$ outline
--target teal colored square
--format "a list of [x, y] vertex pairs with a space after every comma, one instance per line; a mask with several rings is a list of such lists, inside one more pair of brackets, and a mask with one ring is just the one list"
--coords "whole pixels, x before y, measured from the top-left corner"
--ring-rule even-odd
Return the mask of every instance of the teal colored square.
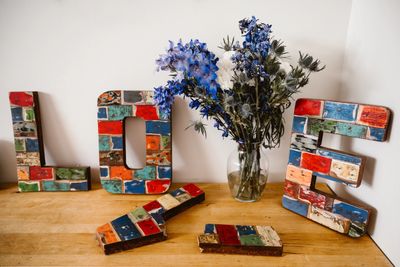
[[346, 136], [358, 138], [364, 138], [366, 137], [367, 129], [367, 128], [368, 127], [359, 125], [339, 122], [337, 125], [336, 132], [337, 133]]
[[109, 106], [108, 109], [108, 120], [122, 120], [127, 117], [132, 117], [133, 115], [132, 110], [132, 106], [128, 105], [119, 105], [117, 106]]
[[120, 180], [101, 180], [102, 187], [108, 192], [111, 193], [122, 193], [122, 181]]
[[101, 136], [103, 135], [99, 136], [99, 150], [102, 151], [110, 151], [110, 137], [108, 136]]
[[42, 190], [45, 191], [70, 191], [70, 183], [66, 183], [51, 181], [42, 181]]
[[156, 167], [154, 166], [146, 166], [142, 169], [136, 170], [134, 172], [134, 177], [138, 179], [147, 180], [154, 180], [156, 177]]

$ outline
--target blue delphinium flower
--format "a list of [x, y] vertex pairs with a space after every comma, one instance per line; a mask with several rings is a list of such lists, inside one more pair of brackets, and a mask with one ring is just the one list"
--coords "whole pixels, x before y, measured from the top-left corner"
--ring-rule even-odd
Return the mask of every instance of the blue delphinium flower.
[[233, 47], [236, 51], [235, 55], [232, 58], [233, 62], [236, 63], [236, 69], [240, 71], [244, 71], [250, 78], [259, 76], [260, 77], [268, 77], [268, 73], [266, 72], [262, 63], [268, 55], [271, 45], [270, 41], [271, 25], [262, 23], [257, 23], [257, 20], [254, 16], [250, 19], [244, 19], [239, 22], [239, 27], [244, 37], [244, 40], [241, 48], [237, 45]]
[[[290, 106], [290, 99], [292, 94], [297, 93], [299, 88], [307, 84], [309, 72], [323, 70], [319, 66], [319, 61], [308, 55], [300, 54], [299, 67], [290, 67], [289, 71], [284, 71], [279, 58], [286, 53], [283, 42], [271, 39], [271, 25], [259, 22], [254, 16], [249, 19], [240, 20], [238, 25], [244, 39], [241, 43], [227, 40], [224, 44], [225, 53], [220, 63], [213, 53], [209, 51], [206, 45], [198, 40], [191, 40], [185, 44], [181, 40], [176, 43], [170, 42], [165, 54], [159, 56], [156, 62], [158, 70], [167, 71], [173, 76], [164, 86], [155, 88], [154, 100], [159, 107], [161, 116], [171, 113], [171, 107], [174, 100], [174, 96], [179, 95], [189, 98], [189, 108], [198, 110], [203, 118], [215, 120], [214, 127], [221, 131], [223, 137], [231, 136], [233, 140], [242, 145], [264, 142], [265, 147], [271, 148], [279, 144], [279, 140], [283, 133], [283, 122], [281, 114]], [[204, 124], [200, 122], [195, 122], [191, 124], [197, 132], [205, 133]], [[217, 61], [222, 69], [218, 71]], [[274, 116], [274, 120], [270, 120], [269, 116]], [[225, 71], [227, 75], [222, 75]]]
[[[218, 60], [213, 53], [208, 50], [206, 44], [196, 39], [184, 44], [181, 40], [175, 45], [171, 40], [166, 54], [160, 56], [156, 61], [159, 70], [170, 71], [175, 78], [167, 82], [167, 86], [155, 88], [155, 103], [158, 104], [161, 111], [167, 113], [171, 112], [171, 106], [175, 95], [184, 95], [188, 96], [188, 88], [195, 88], [196, 92], [201, 92], [202, 95], [210, 97], [214, 100], [217, 100], [217, 94], [220, 87], [217, 81], [217, 77], [216, 73], [218, 69], [216, 64]], [[200, 102], [192, 100], [190, 107], [197, 110], [200, 106]], [[207, 108], [203, 113], [203, 116], [208, 116]]]

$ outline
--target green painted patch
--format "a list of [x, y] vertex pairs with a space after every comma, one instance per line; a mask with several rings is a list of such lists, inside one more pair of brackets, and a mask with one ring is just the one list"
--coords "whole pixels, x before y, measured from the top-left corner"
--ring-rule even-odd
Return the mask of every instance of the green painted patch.
[[139, 207], [134, 210], [130, 212], [133, 217], [136, 221], [140, 221], [144, 219], [149, 217], [149, 215], [146, 210], [142, 207]]
[[34, 121], [35, 119], [34, 110], [31, 108], [27, 108], [26, 110], [25, 108], [24, 120], [27, 121]]
[[120, 105], [118, 106], [109, 106], [108, 109], [108, 119], [111, 120], [121, 120], [125, 118], [126, 117], [132, 117], [133, 115], [132, 110], [132, 106], [128, 105]]
[[122, 181], [120, 180], [101, 180], [102, 187], [108, 192], [113, 193], [122, 193]]
[[162, 149], [170, 149], [171, 147], [171, 140], [170, 136], [163, 136], [165, 135], [161, 136], [161, 145]]
[[307, 134], [318, 136], [318, 135], [320, 131], [330, 133], [335, 133], [336, 127], [338, 123], [339, 122], [334, 121], [318, 119], [313, 118], [309, 118], [307, 124]]
[[111, 137], [107, 136], [100, 135], [99, 138], [99, 150], [102, 151], [110, 151], [110, 138]]
[[87, 173], [86, 172], [86, 168], [57, 168], [56, 171], [56, 179], [59, 180], [86, 180]]
[[258, 235], [243, 235], [245, 236], [240, 236], [240, 239], [241, 245], [250, 246], [264, 246], [264, 244], [261, 239]]
[[365, 223], [353, 222], [350, 224], [350, 228], [348, 234], [348, 235], [352, 237], [360, 237], [365, 234], [366, 230], [366, 225]]
[[156, 167], [154, 166], [145, 166], [143, 169], [137, 170], [134, 171], [134, 177], [138, 179], [147, 180], [154, 180], [156, 175]]
[[52, 181], [42, 181], [42, 190], [45, 191], [70, 191], [70, 185], [71, 184], [67, 183]]
[[37, 183], [30, 183], [19, 181], [21, 182], [18, 182], [19, 191], [22, 192], [38, 192], [39, 190], [39, 184]]
[[26, 151], [25, 140], [23, 139], [15, 139], [15, 143], [14, 141], [15, 146], [15, 150], [18, 152], [22, 152]]
[[361, 138], [365, 138], [367, 131], [367, 127], [365, 126], [357, 125], [348, 123], [338, 122], [336, 130], [336, 133], [339, 134], [351, 137]]

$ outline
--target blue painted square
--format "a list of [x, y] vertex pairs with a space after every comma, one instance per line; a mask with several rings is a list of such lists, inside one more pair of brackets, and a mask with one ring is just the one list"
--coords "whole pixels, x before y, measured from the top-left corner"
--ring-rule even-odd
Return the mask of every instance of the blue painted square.
[[171, 194], [171, 195], [175, 197], [186, 193], [186, 192], [180, 189], [177, 189], [169, 193]]
[[158, 177], [161, 178], [167, 178], [171, 179], [172, 177], [172, 169], [171, 167], [159, 166], [158, 169]]
[[98, 109], [98, 113], [97, 115], [98, 119], [106, 119], [108, 118], [107, 113], [107, 108], [105, 107], [99, 107]]
[[70, 185], [71, 192], [72, 191], [84, 191], [89, 190], [88, 185], [88, 183], [86, 182], [72, 182]]
[[206, 224], [205, 227], [204, 233], [207, 234], [211, 234], [216, 233], [215, 226], [214, 224]]
[[103, 178], [108, 178], [109, 174], [109, 170], [108, 167], [100, 167], [100, 177]]
[[326, 101], [324, 105], [323, 116], [324, 119], [328, 119], [353, 122], [356, 120], [356, 117], [358, 106], [357, 104], [343, 103]]
[[307, 217], [309, 205], [305, 203], [283, 196], [282, 201], [282, 205], [286, 208], [292, 211], [305, 217]]
[[299, 133], [305, 133], [305, 127], [307, 120], [307, 118], [305, 117], [294, 116], [293, 121], [292, 132]]
[[371, 140], [378, 141], [383, 141], [385, 136], [385, 129], [382, 128], [368, 127], [368, 133], [367, 138]]
[[131, 181], [125, 181], [124, 186], [125, 184], [125, 193], [140, 194], [145, 194], [145, 182], [142, 180], [133, 180]]
[[163, 217], [163, 208], [162, 211], [160, 210], [156, 212], [153, 212], [149, 213], [152, 218], [156, 221], [158, 225], [162, 225], [165, 224], [165, 221]]
[[290, 149], [289, 154], [289, 159], [288, 163], [293, 165], [296, 166], [300, 166], [301, 154], [301, 152], [296, 150]]
[[360, 165], [362, 161], [362, 158], [355, 156], [337, 152], [335, 151], [328, 150], [322, 149], [317, 149], [317, 154], [325, 157], [334, 159], [350, 163], [358, 165]]
[[33, 139], [30, 138], [26, 139], [26, 151], [29, 152], [39, 152], [39, 146], [38, 139]]
[[344, 202], [338, 202], [334, 201], [337, 203], [334, 203], [333, 207], [332, 212], [336, 214], [339, 214], [349, 219], [354, 222], [365, 223], [366, 223], [369, 214], [367, 210], [362, 209]]
[[253, 235], [257, 234], [255, 230], [252, 226], [245, 226], [237, 225], [236, 228], [239, 234], [239, 235], [243, 236], [244, 235]]
[[112, 148], [115, 150], [123, 149], [123, 139], [122, 137], [118, 137], [112, 136], [111, 138], [112, 144]]
[[169, 135], [171, 131], [170, 127], [170, 123], [168, 120], [167, 122], [163, 121], [146, 121], [146, 133], [152, 133], [164, 135]]
[[113, 227], [122, 241], [124, 241], [139, 238], [142, 236], [136, 227], [129, 218], [128, 215], [124, 215], [112, 221], [111, 223]]
[[23, 117], [22, 108], [20, 107], [13, 107], [15, 108], [11, 108], [12, 117], [12, 121], [15, 122], [19, 121], [23, 121]]

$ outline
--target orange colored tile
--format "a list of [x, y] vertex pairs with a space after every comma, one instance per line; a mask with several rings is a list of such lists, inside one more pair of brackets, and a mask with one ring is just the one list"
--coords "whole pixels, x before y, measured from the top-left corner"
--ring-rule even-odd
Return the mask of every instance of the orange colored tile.
[[18, 166], [17, 169], [17, 174], [18, 180], [29, 180], [29, 167], [27, 166]]
[[112, 226], [108, 223], [97, 228], [97, 232], [101, 235], [102, 238], [104, 238], [106, 244], [115, 243], [120, 241], [120, 240], [116, 235], [112, 229]]
[[299, 168], [292, 165], [288, 165], [287, 169], [286, 178], [288, 180], [302, 185], [309, 186], [310, 186], [312, 178], [312, 171], [311, 171], [304, 169]]
[[113, 179], [118, 178], [124, 180], [132, 180], [132, 170], [125, 168], [125, 166], [110, 166], [110, 178]]
[[160, 135], [146, 135], [146, 149], [149, 150], [160, 150]]

